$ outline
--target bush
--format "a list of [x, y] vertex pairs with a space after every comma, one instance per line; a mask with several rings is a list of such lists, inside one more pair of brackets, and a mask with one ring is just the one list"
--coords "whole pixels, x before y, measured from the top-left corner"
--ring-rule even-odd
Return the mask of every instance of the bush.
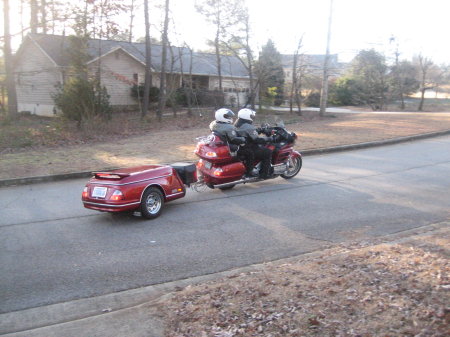
[[329, 90], [329, 97], [328, 102], [333, 105], [341, 106], [356, 105], [353, 99], [353, 93], [355, 89], [355, 85], [354, 80], [349, 78], [345, 77], [343, 78], [339, 78], [336, 82], [331, 84]]
[[[136, 99], [140, 100], [141, 102], [143, 101], [144, 93], [144, 84], [140, 84], [138, 87], [138, 85], [134, 85], [131, 89], [131, 96]], [[158, 102], [159, 98], [159, 93], [160, 91], [158, 87], [152, 86], [154, 87], [150, 87], [149, 97], [149, 101], [155, 103], [153, 102]]]
[[82, 121], [88, 119], [95, 117], [101, 117], [105, 119], [110, 119], [112, 110], [109, 100], [109, 96], [105, 87], [101, 87], [97, 81], [87, 79], [80, 77], [73, 77], [63, 86], [58, 87], [57, 93], [53, 95], [53, 99], [57, 108], [61, 111], [64, 117], [78, 122], [78, 126], [81, 126]]
[[309, 107], [319, 107], [320, 105], [320, 93], [315, 91], [311, 92], [305, 97], [304, 104]]

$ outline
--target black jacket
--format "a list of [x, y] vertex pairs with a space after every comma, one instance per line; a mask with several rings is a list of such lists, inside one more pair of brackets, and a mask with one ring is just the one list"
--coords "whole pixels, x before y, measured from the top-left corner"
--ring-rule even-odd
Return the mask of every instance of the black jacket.
[[214, 121], [210, 123], [210, 129], [213, 133], [217, 133], [221, 139], [231, 144], [237, 144], [237, 145], [245, 143], [245, 141], [244, 137], [239, 136], [236, 129], [234, 125], [222, 122], [220, 122]]
[[237, 130], [237, 134], [240, 136], [245, 138], [247, 144], [264, 144], [268, 141], [267, 140], [266, 138], [259, 137], [259, 135], [257, 129], [252, 123], [252, 122], [245, 119], [240, 118], [235, 122], [235, 126]]

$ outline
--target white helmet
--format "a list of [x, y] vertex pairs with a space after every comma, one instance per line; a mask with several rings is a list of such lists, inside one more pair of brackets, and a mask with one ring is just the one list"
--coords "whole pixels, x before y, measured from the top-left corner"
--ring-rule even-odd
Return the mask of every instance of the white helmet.
[[222, 109], [218, 109], [215, 113], [215, 117], [216, 121], [230, 124], [234, 121], [231, 119], [235, 116], [233, 112], [229, 109], [225, 108], [220, 108]]
[[250, 109], [246, 108], [239, 110], [238, 114], [238, 118], [244, 119], [247, 120], [252, 121], [256, 114], [256, 112]]

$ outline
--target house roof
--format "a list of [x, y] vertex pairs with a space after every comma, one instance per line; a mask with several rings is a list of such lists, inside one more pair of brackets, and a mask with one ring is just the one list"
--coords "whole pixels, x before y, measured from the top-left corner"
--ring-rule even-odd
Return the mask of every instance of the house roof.
[[[88, 42], [88, 52], [91, 62], [110, 53], [115, 50], [121, 49], [143, 64], [145, 64], [145, 43], [108, 40], [90, 39]], [[28, 37], [38, 45], [49, 57], [58, 66], [68, 66], [68, 58], [65, 52], [68, 47], [68, 39], [66, 36], [42, 34], [29, 34]], [[173, 62], [173, 72], [180, 73], [180, 72], [189, 73], [190, 61], [191, 56], [187, 47], [169, 47], [167, 53], [166, 71], [170, 71]], [[194, 52], [192, 58], [192, 73], [196, 75], [218, 75], [216, 60], [216, 54]], [[237, 57], [223, 55], [221, 58], [221, 64], [222, 76], [231, 77], [248, 77], [248, 72]], [[162, 45], [152, 44], [151, 49], [152, 56], [151, 67], [156, 71], [160, 71], [161, 67], [161, 61]]]
[[[325, 55], [319, 54], [303, 54], [304, 59], [305, 63], [309, 64], [312, 67], [319, 68], [323, 68], [325, 57]], [[282, 54], [281, 57], [282, 66], [285, 68], [292, 68], [293, 64], [294, 55], [290, 55]], [[339, 66], [338, 59], [338, 55], [336, 54], [331, 54], [330, 57], [329, 62], [331, 68], [338, 68]]]

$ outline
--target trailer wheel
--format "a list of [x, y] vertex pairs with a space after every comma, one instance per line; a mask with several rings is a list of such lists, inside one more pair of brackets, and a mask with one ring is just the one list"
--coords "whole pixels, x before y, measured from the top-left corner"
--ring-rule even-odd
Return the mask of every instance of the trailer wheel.
[[164, 196], [158, 188], [154, 187], [149, 187], [145, 192], [142, 199], [140, 208], [142, 216], [148, 219], [153, 219], [157, 217], [161, 214], [164, 204]]

